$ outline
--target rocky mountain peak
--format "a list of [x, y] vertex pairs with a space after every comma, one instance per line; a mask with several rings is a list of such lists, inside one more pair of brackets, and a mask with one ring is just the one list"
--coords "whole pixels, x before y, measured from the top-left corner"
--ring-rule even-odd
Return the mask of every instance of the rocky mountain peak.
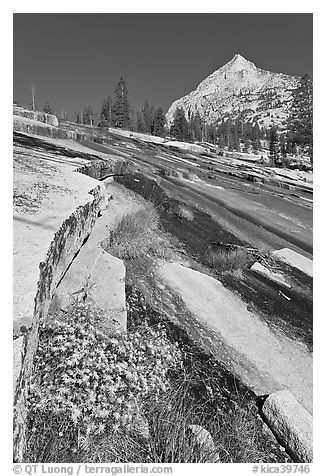
[[298, 78], [280, 73], [276, 73], [261, 69], [237, 52], [231, 60], [211, 74], [200, 83], [196, 90], [177, 100], [171, 105], [166, 115], [168, 123], [171, 124], [176, 107], [183, 107], [188, 121], [192, 114], [199, 113], [206, 123], [216, 124], [225, 119], [248, 121], [258, 123], [260, 127], [268, 127], [272, 125], [285, 126], [287, 120], [289, 103], [291, 99], [291, 91], [297, 86]]
[[245, 58], [241, 55], [239, 54], [235, 54], [235, 56], [223, 67], [226, 69], [231, 69], [239, 71], [244, 70], [252, 69], [257, 67], [253, 63]]

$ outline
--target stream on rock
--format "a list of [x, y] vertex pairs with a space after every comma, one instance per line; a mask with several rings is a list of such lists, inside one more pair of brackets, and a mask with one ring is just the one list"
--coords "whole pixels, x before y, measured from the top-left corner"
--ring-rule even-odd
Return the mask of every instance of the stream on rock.
[[[285, 271], [290, 274], [296, 285], [290, 290], [259, 275], [247, 268], [241, 269], [241, 280], [238, 273], [229, 273], [216, 276], [225, 286], [240, 295], [250, 308], [258, 312], [261, 318], [273, 329], [278, 329], [289, 337], [300, 340], [312, 351], [312, 313], [313, 309], [312, 294], [312, 279], [297, 270], [284, 267]], [[187, 255], [202, 265], [207, 266], [207, 252], [212, 251], [218, 251], [222, 248], [242, 247], [244, 250], [252, 245], [241, 240], [223, 227], [208, 214], [190, 204], [185, 204], [172, 197], [169, 197], [162, 187], [155, 181], [139, 173], [135, 174], [130, 173], [114, 178], [117, 182], [132, 190], [153, 203], [159, 212], [163, 229], [177, 238], [184, 247]], [[188, 208], [193, 216], [193, 220], [180, 219], [175, 212], [180, 203]], [[259, 260], [264, 254], [258, 250], [254, 257]]]

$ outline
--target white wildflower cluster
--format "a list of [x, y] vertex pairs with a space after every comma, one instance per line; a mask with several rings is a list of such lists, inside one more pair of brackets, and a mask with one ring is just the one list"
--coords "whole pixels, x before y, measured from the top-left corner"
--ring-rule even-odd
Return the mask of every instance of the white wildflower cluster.
[[156, 326], [155, 330], [144, 324], [139, 331], [117, 336], [107, 336], [97, 329], [96, 323], [102, 317], [88, 305], [79, 303], [69, 309], [67, 322], [57, 321], [41, 327], [38, 349], [35, 356], [33, 377], [29, 391], [29, 405], [31, 411], [50, 412], [56, 415], [69, 413], [73, 421], [85, 435], [98, 434], [107, 430], [123, 428], [129, 431], [134, 418], [140, 414], [142, 404], [148, 396], [156, 398], [169, 387], [168, 371], [181, 366], [181, 354], [176, 344], [171, 344], [167, 338], [164, 329]]

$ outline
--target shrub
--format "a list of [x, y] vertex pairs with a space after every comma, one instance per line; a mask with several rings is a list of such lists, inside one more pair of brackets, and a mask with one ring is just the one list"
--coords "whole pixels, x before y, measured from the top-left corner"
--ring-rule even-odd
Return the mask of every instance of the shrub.
[[[100, 312], [85, 304], [76, 303], [69, 308], [65, 320], [57, 320], [41, 327], [38, 349], [35, 356], [33, 377], [30, 385], [28, 398], [29, 412], [29, 452], [37, 461], [44, 448], [44, 435], [47, 434], [47, 440], [60, 441], [65, 440], [70, 449], [76, 451], [79, 443], [109, 432], [113, 433], [122, 430], [126, 433], [130, 432], [134, 421], [141, 413], [143, 402], [149, 398], [155, 401], [161, 393], [169, 389], [168, 371], [181, 365], [180, 353], [177, 345], [169, 342], [162, 327], [154, 329], [145, 324], [136, 332], [123, 335], [109, 336], [96, 329], [98, 323], [103, 317]], [[45, 427], [51, 421], [51, 429]], [[51, 454], [55, 460], [59, 456]]]

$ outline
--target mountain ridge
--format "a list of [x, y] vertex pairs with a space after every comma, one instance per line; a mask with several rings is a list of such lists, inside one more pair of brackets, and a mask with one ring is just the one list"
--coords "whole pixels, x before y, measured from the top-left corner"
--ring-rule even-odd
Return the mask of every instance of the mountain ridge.
[[185, 96], [173, 102], [166, 115], [168, 125], [172, 122], [174, 112], [177, 107], [182, 107], [188, 119], [198, 111], [201, 117], [209, 124], [219, 123], [222, 119], [241, 120], [257, 123], [262, 127], [268, 127], [274, 124], [284, 129], [288, 115], [292, 91], [297, 85], [300, 78], [282, 73], [275, 73], [260, 68], [237, 52], [231, 60], [200, 82], [196, 89]]

